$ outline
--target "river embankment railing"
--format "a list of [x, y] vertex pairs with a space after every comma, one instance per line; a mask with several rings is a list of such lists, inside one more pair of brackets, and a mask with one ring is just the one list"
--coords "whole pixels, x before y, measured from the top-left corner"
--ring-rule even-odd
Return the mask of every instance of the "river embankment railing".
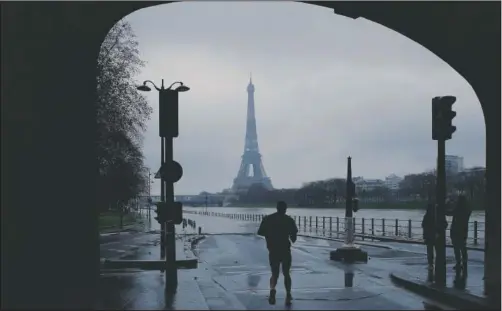
[[[354, 236], [359, 240], [371, 240], [404, 242], [413, 243], [423, 243], [423, 238], [421, 225], [421, 221], [409, 219], [409, 220], [381, 218], [363, 218], [353, 217]], [[332, 238], [342, 238], [346, 235], [345, 228], [345, 217], [313, 216], [305, 216], [291, 215], [297, 225], [299, 231], [303, 234]], [[266, 214], [232, 213], [228, 213], [212, 211], [202, 211], [184, 210], [184, 213], [201, 215], [205, 216], [222, 217], [228, 218], [240, 221], [260, 222]], [[472, 221], [469, 225], [467, 245], [474, 246], [480, 249], [484, 247], [484, 222]], [[451, 244], [448, 232], [447, 243]]]

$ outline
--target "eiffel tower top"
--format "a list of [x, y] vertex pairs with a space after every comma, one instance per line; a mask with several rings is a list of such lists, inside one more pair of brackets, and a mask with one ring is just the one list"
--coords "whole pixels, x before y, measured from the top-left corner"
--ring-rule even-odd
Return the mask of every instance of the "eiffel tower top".
[[249, 83], [247, 87], [247, 91], [250, 92], [254, 92], [255, 88], [254, 89], [254, 84], [252, 82], [252, 73], [250, 73], [250, 78]]

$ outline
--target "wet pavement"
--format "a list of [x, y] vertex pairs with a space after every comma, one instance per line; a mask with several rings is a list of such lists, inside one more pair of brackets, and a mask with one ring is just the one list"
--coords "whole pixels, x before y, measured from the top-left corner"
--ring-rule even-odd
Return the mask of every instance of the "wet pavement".
[[[428, 276], [426, 253], [426, 245], [418, 244], [406, 244], [395, 242], [384, 242], [380, 241], [372, 242], [367, 240], [361, 242], [361, 247], [368, 252], [369, 258], [368, 264], [357, 265], [357, 270], [369, 276], [373, 276], [390, 281], [389, 274], [393, 272], [401, 272], [417, 280], [427, 280]], [[223, 233], [232, 230], [238, 232], [255, 233], [259, 224], [250, 222], [233, 220], [225, 218], [194, 215], [190, 215], [206, 232]], [[469, 276], [466, 281], [464, 292], [483, 297], [484, 251], [469, 250], [468, 254], [469, 258]], [[329, 259], [329, 252], [341, 246], [342, 242], [305, 236], [301, 236], [293, 247], [318, 258]], [[455, 275], [453, 268], [455, 263], [453, 249], [447, 247], [447, 278], [448, 286], [452, 287]]]
[[[423, 299], [393, 285], [389, 279], [367, 274], [360, 269], [358, 264], [350, 265], [335, 263], [329, 260], [329, 256], [320, 257], [309, 250], [317, 247], [322, 248], [327, 245], [316, 244], [319, 240], [312, 241], [298, 241], [299, 246], [292, 249], [293, 265], [291, 270], [293, 282], [293, 305], [288, 309], [309, 310], [331, 310], [336, 309], [357, 310], [362, 309], [383, 310], [424, 309]], [[264, 240], [260, 237], [248, 235], [213, 235], [201, 242], [197, 250], [200, 260], [206, 272], [200, 279], [201, 290], [204, 295], [208, 291], [217, 298], [207, 300], [210, 309], [221, 309], [224, 303], [229, 309], [252, 310], [264, 310], [287, 309], [284, 302], [285, 293], [281, 277], [277, 289], [277, 303], [274, 307], [267, 303], [270, 272], [267, 252]], [[216, 287], [220, 295], [214, 293]]]
[[[183, 309], [206, 310], [273, 310], [277, 309], [308, 310], [364, 309], [379, 310], [425, 309], [425, 299], [393, 284], [389, 276], [390, 272], [400, 272], [418, 276], [427, 276], [425, 252], [418, 249], [413, 251], [394, 248], [378, 243], [379, 247], [364, 245], [363, 249], [368, 252], [370, 259], [367, 264], [346, 264], [329, 260], [329, 252], [341, 246], [341, 242], [301, 236], [292, 248], [293, 305], [287, 308], [284, 303], [283, 277], [279, 279], [276, 305], [268, 305], [268, 294], [270, 271], [267, 252], [264, 240], [254, 234], [257, 228], [256, 223], [196, 215], [186, 215], [197, 222], [207, 236], [199, 243], [193, 253], [190, 249], [189, 236], [180, 235], [177, 241], [177, 259], [184, 259], [196, 255], [199, 259], [198, 269], [178, 271], [179, 285], [177, 292], [173, 297], [164, 293], [164, 274], [159, 271], [102, 271], [100, 290], [102, 296], [98, 304], [99, 309], [165, 309], [170, 310]], [[129, 259], [160, 259], [159, 235], [150, 233], [136, 233], [117, 238], [101, 245], [102, 257]], [[474, 256], [468, 280], [468, 290], [474, 293], [481, 291], [483, 267]], [[449, 272], [453, 263], [449, 256]]]

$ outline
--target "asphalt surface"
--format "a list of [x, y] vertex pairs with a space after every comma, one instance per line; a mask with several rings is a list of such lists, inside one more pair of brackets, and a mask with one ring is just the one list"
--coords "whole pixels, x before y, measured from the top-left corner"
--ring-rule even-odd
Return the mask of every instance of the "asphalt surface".
[[[179, 285], [176, 295], [169, 295], [164, 292], [164, 274], [159, 271], [142, 272], [137, 270], [119, 271], [102, 271], [101, 285], [102, 297], [97, 306], [101, 309], [150, 309], [239, 310], [311, 309], [328, 310], [341, 309], [354, 310], [363, 309], [380, 310], [429, 309], [430, 302], [394, 285], [389, 278], [390, 272], [404, 272], [420, 277], [427, 275], [425, 249], [424, 245], [392, 245], [380, 242], [376, 243], [379, 247], [361, 245], [368, 253], [370, 259], [367, 264], [345, 264], [329, 260], [329, 252], [341, 246], [341, 242], [301, 236], [292, 248], [293, 260], [292, 272], [293, 286], [293, 305], [287, 308], [284, 304], [283, 277], [279, 279], [276, 305], [268, 305], [270, 269], [264, 239], [255, 235], [258, 224], [214, 217], [187, 215], [191, 219], [195, 220], [206, 236], [192, 253], [188, 241], [189, 236], [178, 235], [177, 246], [177, 258], [182, 259], [196, 255], [199, 259], [199, 267], [193, 270], [182, 270], [178, 271]], [[101, 257], [111, 259], [160, 259], [159, 234], [154, 233], [123, 233], [102, 237]], [[467, 287], [469, 291], [475, 292], [477, 287], [482, 288], [482, 252], [473, 251]], [[451, 253], [448, 258], [449, 274], [452, 275], [453, 258]], [[187, 232], [192, 233], [197, 229], [192, 229]], [[182, 233], [181, 227], [176, 233]]]
[[[362, 273], [369, 275], [376, 275], [383, 279], [389, 279], [390, 272], [402, 272], [421, 280], [426, 280], [428, 276], [427, 272], [426, 245], [416, 244], [410, 244], [394, 242], [370, 241], [360, 241], [362, 250], [367, 251], [370, 259], [367, 265], [357, 265], [357, 269]], [[229, 232], [241, 232], [251, 234], [256, 233], [259, 224], [251, 222], [233, 220], [226, 218], [202, 216], [198, 215], [190, 215], [197, 223], [197, 225], [202, 227], [203, 232], [225, 234]], [[469, 261], [469, 276], [466, 283], [466, 290], [474, 295], [483, 296], [484, 251], [468, 251]], [[341, 242], [315, 238], [301, 237], [294, 247], [302, 250], [316, 257], [320, 258], [329, 259], [329, 252], [341, 246]], [[447, 282], [452, 287], [455, 274], [453, 268], [455, 263], [453, 249], [448, 247], [446, 250], [447, 260]], [[372, 247], [367, 245], [373, 245], [379, 247]]]

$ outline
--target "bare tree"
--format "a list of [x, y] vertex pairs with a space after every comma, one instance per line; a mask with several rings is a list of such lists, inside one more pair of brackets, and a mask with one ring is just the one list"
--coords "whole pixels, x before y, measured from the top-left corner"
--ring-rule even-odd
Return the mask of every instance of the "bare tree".
[[143, 169], [142, 141], [147, 121], [152, 111], [145, 98], [136, 90], [134, 77], [140, 70], [144, 63], [139, 56], [138, 44], [130, 24], [124, 20], [120, 20], [110, 31], [102, 44], [98, 59], [97, 94], [98, 92], [97, 113], [98, 139], [97, 145], [99, 166], [98, 195], [101, 205], [107, 207], [111, 204], [120, 206], [143, 190], [146, 184]]

